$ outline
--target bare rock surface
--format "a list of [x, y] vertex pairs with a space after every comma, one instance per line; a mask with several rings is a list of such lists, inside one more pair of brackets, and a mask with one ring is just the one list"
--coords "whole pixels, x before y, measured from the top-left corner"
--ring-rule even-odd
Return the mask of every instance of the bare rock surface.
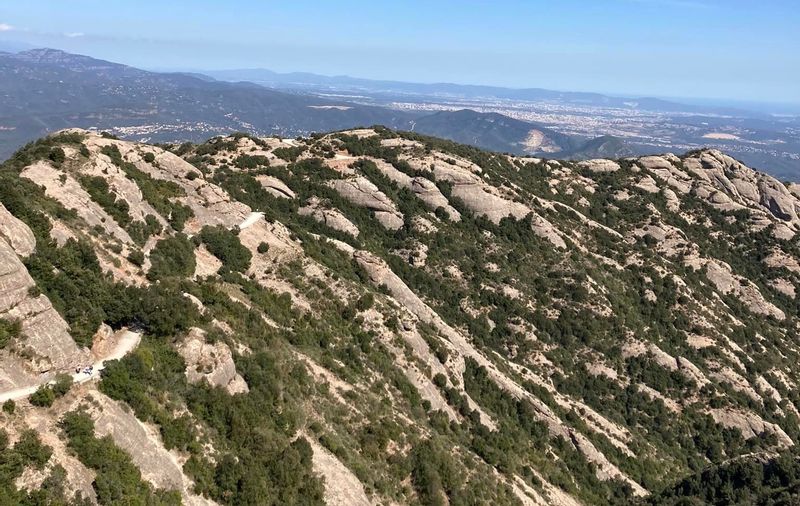
[[33, 356], [28, 361], [12, 358], [7, 350], [0, 353], [0, 386], [7, 388], [22, 387], [35, 382], [37, 374], [71, 369], [73, 365], [88, 358], [88, 350], [79, 349], [69, 334], [68, 325], [55, 310], [46, 296], [33, 293], [35, 283], [11, 246], [4, 240], [0, 238], [0, 318], [22, 322], [22, 335], [20, 339], [12, 343], [12, 349], [25, 350]]
[[158, 430], [139, 421], [125, 406], [95, 390], [89, 393], [91, 401], [85, 404], [79, 397], [71, 408], [85, 407], [95, 424], [95, 430], [98, 437], [110, 436], [116, 445], [128, 453], [141, 472], [144, 479], [161, 489], [179, 491], [184, 502], [191, 504], [210, 504], [206, 499], [196, 496], [191, 492], [193, 485], [190, 479], [183, 474], [182, 463], [176, 454], [165, 449]]
[[356, 225], [351, 222], [347, 217], [337, 210], [324, 205], [320, 199], [312, 198], [307, 201], [305, 206], [298, 209], [298, 213], [303, 216], [309, 216], [317, 221], [326, 225], [331, 228], [355, 237], [359, 236], [359, 231]]
[[276, 177], [267, 175], [260, 175], [255, 178], [262, 186], [265, 190], [274, 196], [282, 198], [292, 199], [296, 197], [295, 193], [282, 181]]
[[382, 160], [371, 158], [381, 172], [401, 187], [411, 190], [429, 209], [434, 211], [438, 208], [443, 208], [452, 221], [459, 221], [461, 217], [459, 212], [451, 206], [449, 202], [433, 181], [421, 176], [413, 177], [402, 172], [389, 163]]
[[74, 210], [90, 227], [100, 227], [107, 234], [115, 237], [124, 243], [132, 244], [133, 242], [129, 235], [102, 207], [93, 201], [88, 192], [72, 177], [54, 168], [46, 162], [39, 161], [27, 167], [22, 171], [21, 175], [45, 187], [46, 195], [56, 200], [66, 208]]
[[594, 172], [614, 172], [620, 170], [620, 165], [616, 161], [605, 159], [592, 159], [578, 162], [578, 166]]
[[330, 506], [370, 506], [374, 503], [367, 496], [363, 485], [358, 479], [338, 458], [312, 438], [307, 437], [313, 451], [312, 464], [315, 472], [323, 477], [325, 490], [324, 495], [325, 503]]
[[349, 179], [338, 179], [329, 181], [329, 185], [333, 188], [343, 197], [355, 205], [369, 209], [374, 213], [376, 219], [386, 228], [390, 230], [396, 230], [402, 227], [404, 222], [403, 217], [389, 197], [379, 190], [373, 183], [363, 176], [356, 176]]
[[705, 275], [722, 294], [732, 294], [743, 302], [749, 309], [755, 313], [773, 317], [779, 320], [784, 320], [785, 316], [784, 312], [774, 305], [766, 300], [756, 286], [750, 281], [733, 273], [729, 265], [723, 262], [715, 260], [710, 260], [706, 263]]
[[225, 343], [217, 342], [212, 344], [205, 341], [205, 332], [197, 328], [192, 328], [178, 347], [178, 351], [187, 363], [186, 373], [189, 383], [195, 383], [205, 380], [209, 385], [222, 387], [232, 395], [249, 391], [247, 384], [237, 372], [230, 349]]
[[774, 435], [777, 439], [780, 446], [785, 447], [793, 446], [794, 444], [790, 437], [776, 424], [765, 421], [755, 413], [725, 408], [709, 410], [711, 415], [717, 423], [729, 428], [738, 429], [746, 440], [766, 433]]
[[222, 262], [216, 257], [208, 251], [204, 244], [194, 249], [195, 261], [195, 270], [194, 277], [197, 279], [215, 275], [222, 266]]
[[26, 257], [32, 254], [35, 249], [36, 241], [32, 231], [21, 221], [15, 217], [0, 203], [0, 240], [3, 240], [10, 245], [16, 254], [21, 257]]

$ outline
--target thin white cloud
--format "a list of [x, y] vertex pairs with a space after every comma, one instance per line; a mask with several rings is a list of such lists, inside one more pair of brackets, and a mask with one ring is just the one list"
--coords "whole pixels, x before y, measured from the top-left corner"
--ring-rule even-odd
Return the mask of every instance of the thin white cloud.
[[83, 37], [85, 34], [82, 32], [68, 32], [63, 34], [65, 35], [63, 36], [70, 38], [74, 38]]
[[12, 25], [5, 23], [0, 23], [0, 32], [4, 32], [11, 31], [15, 29]]

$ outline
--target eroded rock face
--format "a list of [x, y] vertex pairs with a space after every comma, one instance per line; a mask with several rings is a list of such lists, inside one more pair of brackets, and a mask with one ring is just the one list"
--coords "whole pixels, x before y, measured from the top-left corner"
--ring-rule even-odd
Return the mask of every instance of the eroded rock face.
[[733, 273], [729, 265], [723, 262], [713, 260], [709, 260], [706, 264], [705, 272], [707, 277], [721, 293], [734, 295], [744, 303], [749, 309], [755, 313], [773, 317], [779, 320], [785, 320], [785, 313], [773, 304], [767, 301], [758, 289], [753, 283], [746, 279]]
[[215, 275], [222, 266], [222, 262], [216, 257], [208, 251], [204, 244], [194, 249], [195, 260], [196, 264], [194, 276], [197, 279], [204, 278]]
[[143, 478], [157, 488], [162, 489], [179, 491], [185, 504], [215, 504], [192, 493], [193, 483], [183, 472], [181, 464], [175, 454], [165, 449], [159, 433], [155, 427], [144, 424], [137, 419], [129, 408], [92, 388], [84, 395], [71, 399], [70, 405], [64, 407], [65, 411], [83, 408], [94, 421], [96, 436], [101, 437], [109, 436], [117, 446], [129, 454], [133, 462], [141, 472]]
[[[22, 337], [13, 342], [11, 348], [20, 351], [27, 350], [33, 357], [29, 360], [22, 360], [11, 355], [8, 350], [0, 352], [0, 387], [12, 388], [34, 383], [38, 374], [45, 372], [71, 369], [73, 364], [84, 362], [88, 357], [88, 350], [79, 349], [68, 333], [68, 325], [55, 310], [46, 296], [34, 293], [35, 284], [16, 252], [5, 240], [0, 239], [0, 318], [22, 322]], [[18, 231], [22, 239], [33, 236], [30, 231], [21, 221], [11, 222], [14, 230]], [[28, 250], [26, 243], [22, 242], [22, 251]]]
[[648, 156], [642, 157], [637, 160], [638, 164], [647, 169], [679, 194], [686, 194], [692, 189], [692, 177], [676, 165], [681, 161], [674, 155], [668, 154], [661, 156]]
[[335, 230], [357, 237], [360, 233], [356, 225], [354, 224], [340, 212], [335, 209], [326, 207], [318, 198], [312, 198], [307, 201], [306, 206], [299, 208], [298, 213], [303, 216], [310, 216], [317, 221], [326, 225]]
[[0, 240], [3, 240], [11, 246], [16, 254], [21, 257], [27, 257], [35, 251], [36, 241], [34, 235], [30, 229], [21, 221], [15, 217], [0, 203]]
[[589, 170], [593, 172], [614, 172], [620, 170], [620, 165], [616, 162], [612, 160], [602, 159], [592, 159], [578, 162], [578, 166]]
[[295, 198], [295, 193], [282, 181], [274, 176], [264, 175], [258, 175], [256, 178], [265, 190], [271, 194], [277, 197], [291, 199]]
[[458, 222], [461, 218], [460, 214], [456, 209], [452, 207], [447, 199], [441, 192], [434, 182], [424, 177], [412, 177], [404, 173], [397, 169], [391, 164], [381, 160], [371, 159], [382, 173], [400, 186], [411, 190], [429, 209], [434, 211], [439, 208], [443, 208], [451, 220]]
[[462, 201], [464, 205], [476, 214], [485, 216], [494, 223], [499, 223], [501, 219], [509, 216], [518, 219], [522, 219], [532, 211], [525, 205], [501, 196], [496, 188], [486, 183], [477, 175], [462, 168], [445, 163], [440, 162], [435, 164], [433, 171], [437, 180], [442, 180], [452, 184], [452, 195]]
[[[250, 207], [240, 202], [231, 199], [227, 192], [218, 186], [202, 178], [188, 179], [187, 174], [197, 172], [196, 168], [173, 153], [150, 146], [144, 146], [122, 141], [113, 141], [118, 147], [121, 153], [139, 169], [156, 179], [171, 181], [182, 187], [186, 193], [186, 197], [182, 197], [177, 200], [192, 209], [195, 217], [187, 221], [184, 230], [188, 235], [196, 234], [206, 225], [212, 226], [221, 225], [229, 229], [239, 225], [251, 212]], [[148, 153], [154, 154], [155, 160], [153, 164], [144, 161], [144, 156]]]
[[74, 210], [91, 227], [99, 227], [107, 234], [113, 236], [124, 243], [133, 244], [131, 237], [113, 218], [100, 207], [74, 178], [54, 168], [46, 162], [40, 161], [24, 169], [20, 175], [44, 186], [46, 195], [56, 200], [66, 208]]
[[755, 413], [725, 408], [726, 409], [713, 409], [709, 412], [716, 422], [726, 427], [738, 429], [746, 440], [765, 434], [773, 434], [777, 439], [779, 446], [784, 447], [789, 447], [794, 445], [791, 439], [778, 425], [765, 421]]
[[363, 485], [355, 475], [334, 455], [318, 443], [312, 438], [307, 438], [313, 451], [313, 467], [315, 472], [323, 477], [325, 490], [325, 503], [330, 506], [370, 506], [374, 503], [366, 495]]
[[404, 223], [403, 215], [397, 209], [394, 203], [370, 181], [362, 176], [356, 176], [349, 179], [340, 179], [329, 181], [329, 185], [333, 188], [343, 197], [355, 205], [372, 210], [376, 219], [386, 228], [390, 230], [396, 230], [402, 227]]
[[[773, 218], [785, 222], [794, 233], [800, 228], [800, 219], [798, 215], [800, 200], [796, 194], [775, 178], [752, 170], [729, 156], [715, 150], [707, 150], [686, 158], [683, 162], [688, 172], [698, 180], [700, 194], [716, 195], [711, 201], [716, 204], [737, 205], [766, 213]], [[724, 193], [725, 199], [715, 193], [715, 190]]]
[[219, 342], [212, 344], [205, 342], [205, 331], [194, 327], [177, 349], [186, 362], [187, 366], [186, 372], [189, 383], [196, 383], [204, 380], [212, 386], [218, 386], [224, 388], [232, 395], [249, 391], [247, 384], [237, 372], [231, 351], [226, 344]]

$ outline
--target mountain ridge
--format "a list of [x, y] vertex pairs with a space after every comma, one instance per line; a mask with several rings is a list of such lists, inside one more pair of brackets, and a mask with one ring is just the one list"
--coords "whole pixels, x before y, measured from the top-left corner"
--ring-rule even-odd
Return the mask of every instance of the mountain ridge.
[[[231, 83], [184, 73], [155, 73], [124, 65], [50, 49], [34, 49], [0, 56], [0, 67], [6, 75], [14, 76], [0, 85], [0, 156], [11, 153], [11, 149], [50, 131], [70, 126], [91, 127], [110, 131], [133, 140], [156, 142], [184, 140], [201, 141], [211, 135], [243, 131], [256, 135], [281, 135], [289, 137], [323, 131], [379, 124], [392, 128], [411, 129], [413, 122], [426, 115], [306, 94], [273, 90], [249, 82]], [[531, 152], [514, 139], [515, 131], [502, 132], [500, 144], [480, 137], [472, 142], [482, 148], [496, 147], [517, 153]], [[448, 126], [440, 122], [435, 133], [452, 139], [464, 126], [454, 121]], [[551, 132], [549, 136], [560, 139], [560, 151], [575, 142], [571, 137]], [[480, 124], [479, 117], [473, 117], [473, 123]], [[533, 123], [529, 129], [541, 128]]]
[[[172, 504], [324, 502], [378, 503], [625, 504], [641, 500], [663, 505], [675, 495], [660, 495], [694, 472], [755, 452], [793, 454], [798, 437], [797, 346], [799, 264], [800, 185], [783, 183], [715, 150], [611, 160], [559, 161], [504, 155], [413, 133], [371, 127], [291, 139], [233, 134], [197, 144], [146, 145], [81, 130], [67, 130], [26, 146], [0, 168], [0, 263], [14, 282], [1, 284], [0, 324], [20, 322], [1, 351], [3, 390], [71, 369], [80, 356], [111, 348], [115, 329], [136, 327], [144, 334], [138, 347], [119, 361], [107, 363], [99, 381], [44, 391], [1, 415], [0, 424], [16, 444], [0, 450], [22, 452], [17, 443], [30, 429], [52, 452], [36, 460], [29, 451], [11, 479], [15, 498], [32, 493], [49, 475], [61, 473], [67, 495], [79, 492], [103, 503], [112, 502], [116, 482], [134, 497]], [[53, 310], [46, 322], [24, 309], [34, 303]], [[61, 352], [46, 343], [56, 338], [66, 343]]]

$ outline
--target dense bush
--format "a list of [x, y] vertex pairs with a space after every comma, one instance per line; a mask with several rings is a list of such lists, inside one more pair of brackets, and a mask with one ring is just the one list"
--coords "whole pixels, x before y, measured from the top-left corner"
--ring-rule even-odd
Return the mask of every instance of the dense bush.
[[71, 376], [67, 374], [59, 374], [52, 384], [45, 384], [39, 387], [39, 389], [30, 396], [30, 401], [34, 406], [45, 407], [50, 407], [56, 399], [61, 397], [67, 393], [73, 384], [73, 380]]
[[115, 195], [111, 191], [107, 182], [103, 177], [97, 176], [81, 176], [79, 179], [82, 187], [88, 192], [92, 199], [97, 203], [121, 226], [125, 229], [131, 222], [131, 218], [129, 214], [129, 204], [123, 199], [117, 199]]
[[63, 487], [63, 477], [64, 469], [54, 465], [38, 489], [30, 492], [17, 490], [15, 482], [22, 474], [26, 468], [31, 468], [39, 472], [47, 473], [45, 467], [52, 454], [52, 449], [42, 444], [34, 430], [23, 430], [13, 447], [9, 446], [9, 438], [5, 430], [0, 429], [0, 503], [9, 505], [39, 505], [50, 504], [55, 505], [66, 504], [66, 498]]
[[94, 423], [86, 413], [74, 411], [65, 415], [59, 424], [66, 435], [68, 448], [75, 453], [82, 463], [96, 472], [93, 485], [99, 504], [115, 504], [123, 502], [127, 504], [168, 505], [178, 505], [182, 503], [179, 492], [156, 490], [142, 479], [141, 472], [133, 463], [129, 455], [117, 447], [109, 436], [97, 438], [94, 432]]
[[252, 255], [250, 251], [242, 245], [236, 234], [222, 226], [211, 227], [211, 226], [204, 227], [199, 235], [200, 239], [205, 245], [208, 250], [221, 261], [225, 269], [235, 272], [244, 272], [249, 268]]
[[188, 207], [173, 200], [186, 195], [184, 191], [177, 183], [154, 178], [139, 169], [133, 164], [124, 160], [117, 146], [112, 144], [102, 147], [102, 153], [106, 155], [125, 172], [128, 177], [135, 182], [141, 191], [144, 198], [154, 209], [166, 219], [175, 230], [182, 231], [186, 221], [193, 216], [193, 211]]
[[243, 154], [236, 157], [233, 162], [234, 166], [244, 169], [255, 169], [261, 167], [265, 167], [269, 166], [269, 160], [266, 156], [260, 155], [251, 155]]
[[147, 274], [148, 279], [153, 281], [166, 279], [172, 277], [189, 278], [195, 273], [196, 261], [194, 252], [195, 246], [183, 233], [163, 239], [158, 242], [150, 253], [151, 266]]
[[293, 146], [291, 147], [280, 147], [273, 150], [273, 154], [278, 157], [288, 162], [295, 162], [300, 155], [308, 149], [304, 146]]
[[0, 318], [0, 349], [4, 348], [13, 340], [19, 338], [21, 331], [21, 323], [17, 320], [11, 320]]
[[800, 459], [791, 451], [787, 451], [777, 457], [766, 461], [756, 457], [744, 457], [717, 467], [712, 467], [688, 477], [669, 489], [653, 495], [646, 504], [670, 506], [702, 504], [715, 505], [786, 505], [797, 504], [797, 500], [800, 495]]

